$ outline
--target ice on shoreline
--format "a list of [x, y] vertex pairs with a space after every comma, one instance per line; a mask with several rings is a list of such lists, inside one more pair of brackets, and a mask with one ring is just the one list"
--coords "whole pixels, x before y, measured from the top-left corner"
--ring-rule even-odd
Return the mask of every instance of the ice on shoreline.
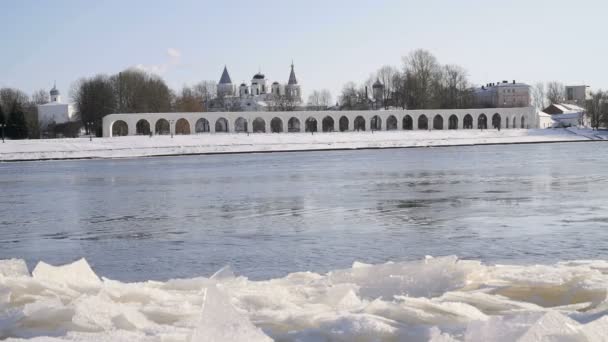
[[8, 141], [4, 144], [0, 144], [0, 161], [93, 158], [124, 158], [148, 156], [218, 153], [234, 153], [350, 149], [444, 146], [522, 143], [584, 141], [602, 138], [589, 130], [567, 129], [505, 129], [500, 131], [494, 130], [445, 130], [423, 131], [393, 131], [332, 133], [246, 134], [212, 134], [182, 135], [172, 138], [168, 136], [133, 136], [109, 138], [95, 138], [91, 141], [84, 138], [68, 139], [26, 140]]
[[461, 260], [455, 257], [428, 258], [424, 260], [373, 265], [355, 263], [351, 269], [337, 270], [324, 275], [308, 272], [293, 273], [283, 278], [252, 282], [244, 277], [234, 276], [229, 269], [219, 270], [213, 277], [125, 283], [98, 277], [84, 259], [62, 266], [53, 266], [40, 262], [30, 274], [22, 260], [0, 260], [0, 339], [11, 341], [365, 341], [605, 341], [608, 331], [607, 301], [608, 261], [571, 261], [549, 266], [486, 265], [477, 261]]

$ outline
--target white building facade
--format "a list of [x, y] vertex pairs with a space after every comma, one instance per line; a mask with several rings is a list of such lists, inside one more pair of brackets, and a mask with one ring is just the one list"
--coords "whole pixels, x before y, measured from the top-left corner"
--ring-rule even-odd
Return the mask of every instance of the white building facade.
[[473, 93], [475, 105], [478, 107], [506, 108], [519, 107], [528, 107], [531, 103], [531, 91], [529, 85], [522, 83], [517, 83], [515, 80], [511, 82], [505, 81], [498, 83], [490, 83], [480, 88], [475, 89]]
[[43, 127], [53, 123], [59, 124], [68, 122], [72, 120], [75, 112], [73, 106], [70, 104], [62, 102], [60, 93], [54, 85], [50, 92], [50, 102], [48, 103], [37, 106], [38, 114], [38, 120], [41, 126]]
[[461, 109], [443, 110], [397, 110], [375, 111], [304, 111], [282, 112], [208, 112], [186, 113], [145, 113], [111, 114], [103, 118], [103, 137], [131, 135], [230, 133], [281, 133], [370, 131], [405, 130], [492, 129], [519, 129], [538, 128], [538, 115], [533, 107], [510, 108]]

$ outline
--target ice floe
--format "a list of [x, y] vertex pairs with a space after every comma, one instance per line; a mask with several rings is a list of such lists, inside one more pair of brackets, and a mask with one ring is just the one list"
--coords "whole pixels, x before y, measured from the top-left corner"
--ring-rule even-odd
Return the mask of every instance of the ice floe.
[[300, 271], [278, 279], [252, 281], [234, 274], [228, 266], [209, 277], [128, 283], [98, 277], [84, 259], [62, 266], [52, 266], [41, 261], [30, 273], [23, 260], [0, 260], [0, 340], [13, 341], [258, 341], [491, 341], [608, 341], [608, 302], [606, 298], [608, 279], [608, 263], [604, 261], [570, 261], [549, 265], [487, 265], [480, 262], [449, 257], [427, 258], [423, 260], [372, 265], [354, 263], [352, 268], [321, 274]]

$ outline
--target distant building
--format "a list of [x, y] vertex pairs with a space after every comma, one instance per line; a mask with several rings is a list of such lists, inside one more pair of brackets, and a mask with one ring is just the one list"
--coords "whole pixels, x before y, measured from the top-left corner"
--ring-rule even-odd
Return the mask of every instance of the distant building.
[[50, 102], [48, 103], [37, 106], [38, 114], [38, 120], [42, 128], [52, 123], [59, 124], [68, 122], [72, 120], [74, 115], [74, 110], [72, 105], [61, 101], [61, 97], [60, 93], [54, 85], [50, 92]]
[[511, 83], [507, 81], [503, 81], [499, 83], [490, 83], [480, 88], [474, 88], [473, 95], [475, 106], [479, 108], [504, 108], [525, 107], [529, 107], [531, 102], [530, 91], [530, 86], [523, 83], [517, 83], [514, 79]]
[[576, 105], [581, 107], [585, 107], [586, 101], [591, 99], [591, 90], [589, 86], [585, 85], [576, 85], [572, 86], [565, 86], [565, 100], [566, 104]]
[[581, 125], [584, 118], [585, 110], [583, 107], [566, 103], [561, 103], [559, 104], [552, 104], [539, 113], [539, 127], [542, 128], [568, 127]]
[[226, 67], [225, 66], [217, 86], [217, 97], [208, 103], [208, 110], [213, 112], [218, 111], [267, 111], [288, 102], [292, 106], [298, 106], [302, 103], [301, 96], [301, 89], [296, 77], [293, 62], [287, 84], [282, 84], [274, 81], [269, 88], [265, 75], [260, 72], [256, 73], [253, 77], [250, 84], [242, 83], [237, 88], [233, 83]]

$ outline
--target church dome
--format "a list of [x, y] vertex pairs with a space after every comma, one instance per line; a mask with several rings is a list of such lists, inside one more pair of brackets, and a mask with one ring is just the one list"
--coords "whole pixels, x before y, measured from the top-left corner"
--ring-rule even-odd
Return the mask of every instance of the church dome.
[[241, 83], [240, 86], [241, 87], [245, 87], [248, 86], [244, 83]]
[[383, 88], [384, 86], [379, 80], [379, 79], [371, 86], [374, 88]]
[[265, 75], [261, 73], [258, 73], [254, 75], [253, 78], [254, 79], [258, 79], [262, 80], [265, 79]]
[[55, 85], [50, 91], [50, 95], [52, 96], [56, 96], [60, 95], [60, 92], [56, 89]]
[[274, 83], [273, 81], [273, 85], [279, 85], [279, 82], [275, 81]]

